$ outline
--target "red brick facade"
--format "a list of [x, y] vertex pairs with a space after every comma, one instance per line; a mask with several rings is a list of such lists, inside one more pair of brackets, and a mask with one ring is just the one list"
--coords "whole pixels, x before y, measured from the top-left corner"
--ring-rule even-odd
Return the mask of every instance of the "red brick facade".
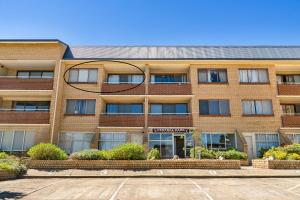
[[148, 118], [148, 126], [151, 127], [191, 127], [193, 126], [193, 122], [192, 117], [191, 115], [149, 115]]
[[7, 111], [3, 112], [0, 112], [0, 123], [5, 123], [9, 124], [13, 123], [20, 124], [49, 124], [49, 119], [50, 115], [49, 112], [14, 112]]
[[0, 89], [11, 90], [52, 90], [53, 88], [53, 79], [41, 78], [30, 78], [32, 79], [24, 78], [7, 78], [1, 77], [0, 80]]
[[149, 95], [191, 95], [192, 93], [191, 84], [187, 83], [175, 83], [173, 84], [149, 84]]

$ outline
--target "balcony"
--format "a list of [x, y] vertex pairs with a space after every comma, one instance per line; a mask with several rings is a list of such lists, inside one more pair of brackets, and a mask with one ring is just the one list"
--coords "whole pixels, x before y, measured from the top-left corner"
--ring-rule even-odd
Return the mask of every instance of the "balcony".
[[[115, 84], [103, 83], [102, 86], [101, 92], [108, 95], [144, 95], [145, 93], [145, 86], [144, 84], [140, 85], [137, 87], [133, 89], [130, 89], [138, 85], [134, 84], [123, 84], [125, 83], [119, 84]], [[118, 91], [124, 90], [128, 89], [130, 90], [125, 91], [121, 92], [115, 92]], [[113, 93], [108, 93], [111, 92]]]
[[53, 79], [51, 78], [21, 78], [5, 76], [4, 77], [0, 77], [0, 90], [53, 90]]
[[149, 114], [148, 119], [148, 126], [151, 127], [191, 127], [193, 126], [192, 115], [190, 114], [173, 114], [159, 115]]
[[49, 112], [36, 111], [36, 112], [14, 111], [4, 110], [5, 111], [0, 111], [0, 123], [13, 124], [49, 124], [49, 120], [50, 116]]
[[144, 114], [142, 113], [140, 114], [101, 114], [100, 117], [99, 125], [102, 127], [144, 127], [145, 123], [145, 121]]
[[297, 128], [299, 128], [300, 126], [300, 115], [283, 115], [282, 118], [282, 127]]
[[190, 95], [192, 94], [192, 90], [191, 85], [190, 83], [150, 83], [149, 86], [149, 95]]
[[283, 83], [279, 84], [278, 85], [278, 95], [300, 95], [300, 84], [296, 84]]

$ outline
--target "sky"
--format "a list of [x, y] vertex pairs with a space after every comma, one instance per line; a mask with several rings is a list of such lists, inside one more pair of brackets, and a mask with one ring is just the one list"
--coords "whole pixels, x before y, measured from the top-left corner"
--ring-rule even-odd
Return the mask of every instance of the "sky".
[[300, 0], [0, 0], [0, 39], [58, 39], [70, 45], [300, 45]]

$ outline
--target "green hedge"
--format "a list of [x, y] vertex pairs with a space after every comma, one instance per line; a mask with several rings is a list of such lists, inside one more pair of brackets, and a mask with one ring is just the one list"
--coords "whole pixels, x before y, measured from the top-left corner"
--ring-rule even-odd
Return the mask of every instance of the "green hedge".
[[111, 160], [143, 160], [146, 158], [145, 155], [144, 147], [141, 145], [135, 144], [131, 144], [127, 143], [129, 144], [124, 144], [116, 147], [111, 150], [110, 151], [111, 155], [109, 155]]
[[71, 154], [71, 159], [76, 160], [101, 160], [106, 158], [104, 157], [102, 152], [97, 149], [87, 149], [85, 150], [84, 150]]
[[264, 158], [268, 158], [272, 157], [277, 160], [300, 160], [300, 144], [295, 144], [291, 145], [287, 145], [283, 147], [273, 147], [264, 153], [263, 159]]
[[158, 149], [154, 148], [153, 148], [148, 152], [147, 156], [147, 159], [150, 160], [160, 159], [160, 153]]
[[9, 155], [4, 152], [0, 152], [0, 159], [6, 159], [8, 156]]
[[30, 157], [31, 159], [38, 160], [66, 160], [68, 157], [66, 153], [63, 150], [56, 146], [52, 144], [45, 143], [41, 143], [30, 148], [28, 152], [27, 153]]
[[[247, 154], [243, 152], [238, 151], [233, 149], [226, 151], [222, 151], [208, 150], [207, 148], [203, 147], [197, 147], [194, 149], [193, 147], [190, 151], [190, 156], [193, 158], [198, 158], [200, 152], [201, 150], [201, 159], [218, 159], [221, 157], [225, 159], [236, 160], [246, 160], [247, 158]], [[197, 155], [194, 155], [194, 151], [195, 153]]]

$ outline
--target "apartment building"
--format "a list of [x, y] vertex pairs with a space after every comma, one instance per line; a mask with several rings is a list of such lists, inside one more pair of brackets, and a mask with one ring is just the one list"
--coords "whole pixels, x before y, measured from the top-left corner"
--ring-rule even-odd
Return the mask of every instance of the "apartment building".
[[[58, 40], [0, 40], [0, 151], [24, 152], [33, 145], [42, 142], [50, 142], [58, 145], [69, 153], [88, 148], [108, 149], [124, 143], [134, 143], [143, 144], [146, 149], [159, 148], [162, 158], [169, 158], [174, 156], [189, 157], [189, 148], [201, 144], [210, 149], [222, 150], [232, 148], [247, 152], [250, 158], [257, 156], [262, 148], [300, 142], [300, 46], [294, 46], [134, 46], [82, 46], [72, 47]], [[144, 73], [132, 66], [124, 63], [112, 62], [108, 60], [122, 61], [139, 67]], [[100, 61], [82, 64], [81, 63], [95, 60]], [[198, 137], [192, 138], [194, 132]]]

